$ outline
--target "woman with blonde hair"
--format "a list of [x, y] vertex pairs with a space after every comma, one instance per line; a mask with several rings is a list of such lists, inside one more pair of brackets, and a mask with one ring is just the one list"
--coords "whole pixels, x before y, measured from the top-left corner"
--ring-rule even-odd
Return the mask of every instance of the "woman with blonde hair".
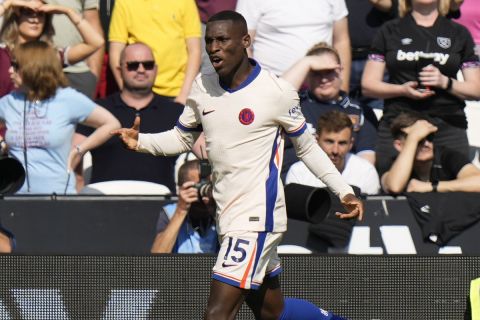
[[[380, 175], [387, 171], [397, 154], [393, 146], [393, 140], [389, 128], [392, 119], [402, 112], [417, 111], [428, 117], [430, 122], [438, 127], [434, 140], [436, 146], [452, 148], [468, 156], [469, 146], [466, 132], [467, 122], [464, 110], [466, 100], [480, 100], [480, 62], [474, 51], [474, 44], [471, 36], [466, 28], [444, 17], [450, 6], [450, 0], [399, 0], [400, 18], [387, 22], [381, 27], [372, 44], [371, 51], [363, 73], [362, 88], [364, 95], [385, 100], [384, 112], [380, 123], [376, 150], [377, 160], [376, 164]], [[384, 70], [389, 72], [389, 82], [383, 80]], [[456, 77], [459, 69], [465, 81], [458, 81]]]
[[[7, 129], [5, 140], [8, 147], [8, 152], [22, 163], [26, 172], [25, 182], [18, 193], [43, 194], [62, 194], [75, 193], [74, 184], [75, 180], [71, 169], [76, 166], [85, 152], [103, 143], [110, 138], [110, 131], [120, 127], [118, 120], [105, 109], [97, 105], [84, 95], [72, 89], [67, 87], [67, 81], [63, 73], [57, 50], [45, 42], [39, 41], [31, 41], [16, 46], [13, 53], [12, 67], [10, 69], [11, 77], [18, 90], [0, 99], [0, 117], [5, 121]], [[96, 128], [94, 132], [79, 145], [71, 147], [72, 137], [78, 122]]]
[[0, 14], [4, 19], [0, 33], [0, 40], [3, 44], [0, 48], [0, 96], [5, 95], [13, 89], [13, 85], [9, 78], [8, 70], [10, 66], [11, 54], [16, 46], [29, 41], [40, 40], [53, 44], [52, 39], [54, 32], [51, 19], [53, 14], [64, 14], [71, 20], [83, 38], [84, 42], [67, 48], [58, 48], [58, 57], [64, 66], [76, 63], [83, 60], [103, 46], [104, 42], [103, 36], [96, 31], [82, 16], [70, 8], [57, 5], [53, 5], [47, 4], [39, 0], [5, 0], [0, 6]]

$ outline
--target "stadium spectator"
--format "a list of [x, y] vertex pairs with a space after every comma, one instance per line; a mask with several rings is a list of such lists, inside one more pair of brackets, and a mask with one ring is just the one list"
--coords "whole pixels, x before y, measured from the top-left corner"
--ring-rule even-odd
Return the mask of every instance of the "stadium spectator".
[[389, 170], [383, 174], [381, 178], [382, 187], [387, 193], [414, 192], [451, 192], [455, 191], [472, 192], [480, 192], [480, 170], [469, 161], [468, 157], [457, 151], [444, 147], [437, 147], [433, 141], [433, 136], [439, 128], [420, 114], [410, 113], [402, 113], [392, 121], [391, 130], [394, 140], [394, 147], [399, 153]]
[[277, 247], [286, 229], [286, 216], [283, 189], [279, 174], [282, 150], [282, 130], [291, 136], [301, 158], [341, 198], [347, 213], [337, 214], [341, 218], [363, 217], [363, 204], [353, 193], [352, 188], [345, 182], [332, 163], [306, 130], [305, 122], [298, 106], [298, 96], [294, 88], [285, 81], [262, 69], [258, 63], [248, 58], [247, 49], [251, 43], [245, 19], [238, 13], [231, 11], [222, 11], [209, 18], [206, 29], [206, 49], [216, 73], [203, 75], [195, 81], [186, 106], [175, 128], [158, 134], [138, 134], [138, 117], [132, 128], [125, 128], [114, 131], [130, 149], [157, 155], [176, 154], [189, 150], [203, 129], [206, 138], [208, 158], [212, 166], [213, 194], [217, 207], [217, 230], [220, 235], [221, 246], [214, 269], [205, 319], [234, 319], [244, 300], [250, 306], [256, 318], [273, 319], [340, 319], [304, 300], [283, 298], [279, 282], [280, 263], [277, 253]]
[[[398, 17], [399, 13], [399, 0], [368, 0], [372, 5], [381, 11], [390, 13], [393, 17]], [[458, 18], [459, 14], [459, 9], [462, 4], [464, 0], [446, 0], [450, 2], [447, 15], [448, 18]]]
[[475, 50], [476, 54], [480, 57], [480, 6], [478, 2], [474, 0], [464, 0], [464, 1], [460, 8], [460, 17], [457, 19], [455, 21], [465, 26], [470, 32], [473, 38], [475, 45]]
[[[480, 66], [478, 57], [474, 54], [474, 44], [471, 36], [466, 28], [444, 17], [449, 8], [449, 0], [422, 1], [418, 0], [400, 0], [400, 14], [401, 18], [386, 22], [379, 31], [372, 45], [372, 50], [362, 78], [362, 90], [365, 95], [386, 100], [383, 115], [380, 123], [376, 151], [377, 160], [376, 165], [381, 176], [390, 166], [397, 153], [392, 144], [393, 140], [389, 129], [391, 120], [401, 112], [415, 110], [429, 116], [432, 122], [438, 129], [435, 138], [435, 144], [440, 147], [450, 147], [468, 156], [469, 146], [466, 132], [467, 122], [464, 110], [466, 99], [480, 99]], [[456, 76], [459, 69], [461, 69], [465, 82], [457, 81]], [[389, 82], [382, 81], [385, 68], [389, 74]]]
[[104, 45], [104, 41], [103, 36], [94, 29], [87, 20], [70, 8], [58, 5], [46, 4], [38, 0], [5, 0], [0, 7], [0, 15], [5, 17], [0, 33], [0, 39], [4, 45], [0, 49], [0, 96], [3, 96], [13, 90], [14, 86], [10, 78], [9, 73], [12, 52], [17, 45], [30, 41], [36, 40], [40, 40], [52, 43], [52, 38], [54, 34], [54, 30], [52, 24], [52, 16], [55, 14], [61, 14], [66, 16], [75, 26], [84, 41], [70, 46], [59, 48], [59, 57], [64, 65], [70, 65], [82, 61]]
[[235, 10], [237, 0], [196, 0], [196, 3], [200, 16], [202, 32], [201, 45], [202, 43], [202, 60], [200, 72], [204, 74], [208, 72], [212, 72], [214, 71], [205, 49], [205, 43], [204, 39], [206, 24], [209, 18], [214, 14], [221, 11], [230, 10]]
[[[65, 67], [64, 71], [69, 81], [69, 85], [87, 96], [94, 99], [97, 81], [99, 79], [103, 61], [104, 51], [103, 45], [86, 59], [77, 63]], [[56, 5], [62, 5], [73, 9], [76, 13], [80, 15], [94, 28], [96, 32], [104, 37], [102, 26], [100, 21], [99, 10], [99, 0], [43, 0], [48, 3]], [[53, 42], [56, 47], [64, 48], [73, 46], [83, 42], [82, 36], [70, 19], [63, 15], [54, 15], [52, 21], [55, 32], [53, 38]]]
[[152, 48], [158, 67], [153, 91], [157, 94], [174, 98], [176, 102], [184, 104], [191, 88], [192, 83], [199, 71], [201, 60], [201, 31], [199, 15], [194, 0], [158, 1], [142, 1], [116, 0], [114, 6], [109, 29], [109, 56], [110, 66], [119, 87], [124, 88], [119, 67], [121, 50], [128, 44], [139, 42], [145, 43]]
[[351, 41], [352, 55], [352, 59], [349, 88], [350, 86], [349, 96], [354, 101], [378, 109], [383, 109], [383, 101], [379, 99], [374, 99], [363, 96], [361, 90], [361, 79], [372, 41], [379, 28], [387, 21], [395, 17], [394, 15], [377, 9], [371, 4], [369, 0], [345, 0], [349, 14], [348, 15], [348, 21], [349, 33]]
[[[63, 73], [61, 64], [58, 59], [58, 51], [46, 42], [40, 41], [30, 41], [16, 46], [13, 55], [11, 71], [11, 76], [18, 90], [0, 99], [0, 118], [5, 120], [7, 129], [5, 140], [9, 147], [9, 153], [20, 161], [24, 166], [26, 173], [25, 183], [18, 193], [41, 194], [56, 194], [75, 193], [73, 174], [71, 170], [81, 158], [84, 153], [106, 141], [110, 137], [109, 132], [121, 125], [109, 112], [93, 103], [89, 98], [71, 88], [67, 88], [67, 81]], [[90, 135], [83, 143], [72, 148], [71, 142], [75, 127], [80, 121], [97, 129], [94, 134]]]
[[[335, 49], [323, 43], [319, 43], [311, 48], [306, 55], [281, 76], [289, 82], [298, 90], [306, 80], [308, 90], [303, 91], [300, 95], [301, 100], [300, 105], [308, 126], [314, 133], [319, 116], [330, 110], [338, 110], [346, 113], [350, 116], [354, 126], [353, 135], [354, 139], [352, 152], [374, 164], [375, 160], [375, 147], [377, 119], [371, 108], [367, 106], [360, 106], [351, 102], [347, 94], [340, 89], [343, 82], [341, 75], [342, 66], [339, 55]], [[282, 170], [285, 175], [289, 168], [294, 162], [298, 161], [292, 144], [287, 139]]]
[[[96, 102], [112, 113], [120, 122], [123, 127], [131, 124], [137, 115], [141, 117], [142, 124], [140, 129], [142, 133], [152, 133], [167, 130], [174, 126], [183, 109], [182, 105], [176, 103], [167, 97], [156, 94], [152, 90], [157, 70], [152, 51], [147, 45], [140, 43], [128, 45], [123, 49], [120, 58], [119, 72], [122, 78], [123, 90]], [[117, 138], [111, 138], [105, 143], [91, 151], [92, 159], [92, 169], [90, 183], [115, 180], [137, 180], [153, 182], [167, 186], [175, 194], [174, 170], [176, 157], [154, 157], [150, 155], [128, 152]], [[81, 142], [93, 132], [91, 128], [80, 125], [77, 131], [82, 137]]]
[[[353, 145], [353, 123], [347, 114], [338, 110], [333, 110], [322, 114], [318, 120], [317, 131], [317, 141], [319, 145], [325, 152], [348, 184], [359, 187], [362, 193], [369, 194], [378, 194], [380, 187], [379, 178], [374, 166], [366, 160], [354, 154], [350, 153]], [[286, 177], [286, 184], [293, 183], [302, 184], [322, 188], [326, 185], [310, 171], [303, 162], [299, 161], [291, 166]]]
[[[218, 236], [215, 225], [215, 205], [214, 201], [210, 196], [202, 197], [199, 194], [198, 184], [200, 181], [200, 160], [191, 160], [182, 164], [178, 173], [178, 202], [169, 204], [162, 209], [160, 213], [157, 225], [157, 234], [151, 249], [151, 253], [217, 253], [219, 249]], [[210, 175], [206, 179], [210, 180]]]
[[348, 12], [344, 0], [329, 0], [325, 1], [311, 0], [288, 1], [266, 0], [238, 0], [236, 10], [245, 17], [253, 44], [249, 55], [259, 62], [261, 66], [280, 76], [296, 62], [303, 57], [308, 50], [316, 43], [323, 42], [333, 46], [339, 53], [343, 64], [342, 77], [344, 81], [342, 88], [347, 93], [349, 89], [351, 50], [347, 18]]

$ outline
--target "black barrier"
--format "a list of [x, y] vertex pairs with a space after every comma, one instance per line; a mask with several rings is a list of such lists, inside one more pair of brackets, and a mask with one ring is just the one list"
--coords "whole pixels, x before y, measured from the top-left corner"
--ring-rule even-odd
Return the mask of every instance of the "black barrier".
[[[160, 207], [173, 200], [157, 196], [69, 196], [47, 197], [12, 197], [0, 200], [0, 222], [16, 235], [17, 245], [16, 253], [29, 254], [148, 254], [155, 235], [155, 230]], [[379, 197], [368, 197], [365, 203], [365, 214], [362, 222], [354, 221], [353, 233], [354, 237], [344, 251], [334, 251], [360, 254], [413, 253], [431, 255], [442, 253], [437, 245], [425, 242], [420, 229], [405, 198]], [[299, 220], [289, 219], [288, 226], [282, 244], [302, 246], [319, 253], [330, 252], [329, 244], [319, 237], [309, 232], [310, 224]], [[480, 255], [480, 247], [477, 242], [480, 232], [480, 223], [476, 223], [451, 240], [448, 245], [455, 248], [454, 252], [470, 255]], [[389, 236], [397, 228], [403, 228], [405, 232], [394, 237], [394, 241], [402, 244], [412, 243], [413, 251], [395, 251], [395, 244]], [[364, 237], [358, 237], [360, 228]], [[352, 250], [352, 243], [357, 247]]]
[[[0, 256], [0, 319], [183, 319], [201, 319], [207, 301], [213, 256], [171, 255], [143, 257], [108, 256], [16, 256]], [[353, 320], [414, 320], [463, 319], [470, 279], [480, 277], [480, 257], [362, 256], [282, 256], [282, 263], [285, 270], [281, 276], [282, 288], [286, 296], [292, 296], [309, 300], [316, 304]], [[237, 319], [254, 319], [249, 311], [244, 305]]]

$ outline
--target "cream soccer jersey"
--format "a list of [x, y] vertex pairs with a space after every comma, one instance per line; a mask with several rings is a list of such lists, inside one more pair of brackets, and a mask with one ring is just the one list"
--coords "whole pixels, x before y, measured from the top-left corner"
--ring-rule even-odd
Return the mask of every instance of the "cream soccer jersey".
[[[175, 144], [175, 138], [184, 141], [183, 146], [190, 147], [198, 132], [204, 130], [208, 158], [212, 166], [213, 195], [217, 205], [217, 230], [221, 235], [231, 231], [253, 231], [282, 232], [286, 230], [287, 220], [283, 189], [280, 177], [280, 171], [283, 153], [283, 133], [293, 137], [302, 135], [306, 128], [305, 120], [300, 110], [297, 92], [289, 83], [264, 70], [257, 63], [246, 81], [234, 90], [221, 87], [217, 73], [198, 76], [194, 82], [184, 110], [178, 121], [176, 129], [171, 131], [169, 136], [161, 133], [155, 135], [141, 134], [139, 140], [139, 151], [145, 151], [157, 154], [167, 154], [184, 151], [180, 145], [177, 149], [166, 146]], [[351, 188], [344, 183], [334, 190], [341, 195], [351, 192]], [[334, 167], [323, 152], [324, 159], [329, 165], [328, 170]], [[335, 178], [342, 177], [334, 168]]]

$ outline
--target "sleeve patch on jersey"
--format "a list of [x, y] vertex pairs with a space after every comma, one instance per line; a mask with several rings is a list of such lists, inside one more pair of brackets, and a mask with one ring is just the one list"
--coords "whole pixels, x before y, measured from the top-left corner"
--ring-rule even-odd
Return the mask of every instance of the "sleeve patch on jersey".
[[300, 116], [302, 115], [301, 109], [300, 105], [296, 105], [288, 110], [288, 112], [291, 118], [296, 119]]
[[177, 121], [177, 127], [183, 131], [189, 132], [196, 131], [194, 132], [199, 132], [203, 131], [203, 129], [202, 125], [198, 125], [197, 127], [188, 127], [184, 125], [179, 121]]

